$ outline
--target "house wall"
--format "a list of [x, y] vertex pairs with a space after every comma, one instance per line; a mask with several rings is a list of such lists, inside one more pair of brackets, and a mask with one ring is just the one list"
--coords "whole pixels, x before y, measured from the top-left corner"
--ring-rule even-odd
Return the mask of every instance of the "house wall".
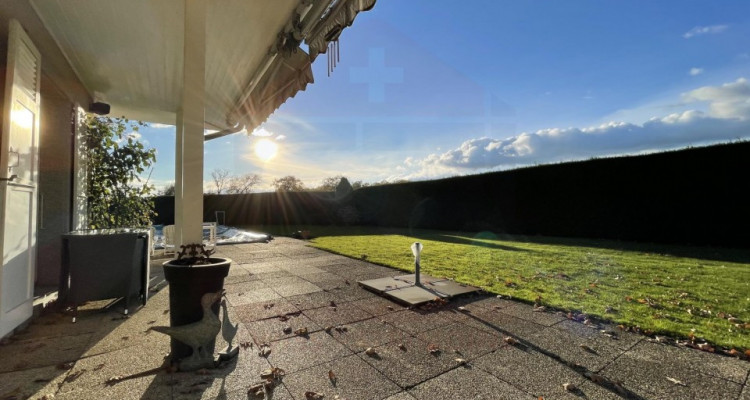
[[41, 104], [39, 186], [39, 199], [36, 285], [53, 286], [58, 283], [61, 263], [61, 234], [71, 231], [72, 209], [72, 154], [73, 142], [72, 116], [74, 105], [49, 78], [43, 75], [41, 89]]
[[[40, 132], [39, 198], [36, 286], [54, 286], [58, 284], [61, 261], [61, 234], [68, 232], [71, 228], [72, 194], [72, 111], [75, 103], [85, 107], [91, 102], [91, 97], [79, 80], [55, 42], [39, 19], [27, 0], [1, 0], [0, 13], [0, 90], [4, 90], [7, 53], [8, 32], [10, 19], [18, 20], [41, 54], [42, 78], [40, 89], [41, 99]], [[4, 104], [4, 91], [0, 91], [0, 111]], [[5, 116], [0, 112], [0, 124]]]

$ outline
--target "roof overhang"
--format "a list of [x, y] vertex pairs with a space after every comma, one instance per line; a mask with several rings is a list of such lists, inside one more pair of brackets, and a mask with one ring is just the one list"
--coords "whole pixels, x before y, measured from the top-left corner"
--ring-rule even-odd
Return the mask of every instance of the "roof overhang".
[[[207, 8], [206, 54], [205, 125], [207, 129], [235, 132], [240, 124], [250, 131], [261, 123], [287, 99], [313, 81], [311, 63], [320, 52], [325, 53], [329, 41], [337, 39], [340, 31], [351, 24], [358, 13], [372, 8], [376, 0], [228, 0], [213, 4]], [[29, 0], [31, 5], [77, 75], [94, 100], [111, 104], [111, 115], [174, 125], [183, 90], [184, 0], [85, 0], [73, 2], [66, 0]], [[303, 40], [307, 43], [311, 54], [306, 53], [298, 46]]]

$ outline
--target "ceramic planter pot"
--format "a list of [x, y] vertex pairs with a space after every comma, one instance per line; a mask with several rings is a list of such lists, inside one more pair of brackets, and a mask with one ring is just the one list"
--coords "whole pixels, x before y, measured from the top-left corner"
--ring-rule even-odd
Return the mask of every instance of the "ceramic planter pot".
[[[175, 327], [189, 324], [201, 320], [203, 316], [201, 304], [201, 299], [204, 294], [210, 292], [217, 292], [223, 289], [224, 279], [228, 274], [232, 260], [223, 258], [210, 258], [211, 264], [196, 265], [190, 266], [173, 264], [174, 260], [167, 261], [163, 265], [165, 278], [169, 283], [170, 326]], [[171, 357], [173, 361], [188, 357], [192, 352], [190, 347], [174, 339], [171, 339]], [[212, 309], [218, 316], [219, 310], [219, 301], [212, 305]]]

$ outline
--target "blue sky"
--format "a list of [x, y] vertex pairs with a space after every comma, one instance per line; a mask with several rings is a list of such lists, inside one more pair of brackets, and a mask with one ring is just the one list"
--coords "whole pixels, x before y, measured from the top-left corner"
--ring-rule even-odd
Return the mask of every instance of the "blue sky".
[[[315, 83], [280, 107], [254, 135], [238, 134], [206, 143], [205, 178], [208, 183], [212, 169], [229, 169], [234, 174], [256, 173], [264, 179], [260, 189], [269, 188], [272, 179], [292, 174], [313, 188], [325, 177], [338, 175], [367, 182], [401, 179], [417, 180], [469, 174], [551, 162], [663, 150], [750, 137], [750, 1], [500, 1], [380, 0], [372, 11], [362, 13], [340, 38], [341, 61], [328, 78], [325, 54], [314, 63]], [[151, 180], [159, 186], [174, 179], [174, 127], [141, 129], [142, 137], [158, 150], [158, 159]], [[264, 162], [253, 153], [253, 145], [264, 138], [278, 144], [278, 155]]]

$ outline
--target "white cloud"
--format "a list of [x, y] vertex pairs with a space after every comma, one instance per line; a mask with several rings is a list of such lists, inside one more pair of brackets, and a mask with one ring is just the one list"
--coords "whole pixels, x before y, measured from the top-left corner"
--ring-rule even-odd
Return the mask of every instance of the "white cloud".
[[174, 128], [174, 125], [163, 124], [159, 123], [152, 123], [148, 125], [151, 126], [149, 127], [156, 129], [161, 129]]
[[735, 118], [746, 119], [750, 118], [750, 82], [745, 78], [739, 78], [734, 82], [726, 83], [720, 86], [705, 86], [683, 94], [684, 101], [689, 101], [709, 102], [709, 107], [710, 115], [717, 118]]
[[281, 134], [283, 135], [278, 135], [275, 139], [278, 141], [282, 141], [286, 139], [287, 137], [288, 136]]
[[701, 87], [682, 95], [686, 101], [700, 101], [709, 103], [709, 113], [693, 110], [670, 114], [660, 118], [653, 118], [642, 124], [622, 122], [611, 122], [587, 128], [553, 128], [524, 133], [505, 139], [483, 137], [467, 140], [455, 149], [441, 153], [433, 153], [422, 159], [407, 158], [403, 164], [412, 172], [408, 178], [428, 178], [474, 172], [504, 169], [533, 164], [585, 159], [595, 157], [637, 153], [683, 147], [687, 145], [731, 140], [750, 137], [750, 85], [746, 79], [741, 78], [736, 81], [718, 86]]
[[271, 132], [263, 127], [260, 127], [255, 129], [252, 133], [253, 136], [262, 137], [269, 137], [274, 135], [275, 134]]
[[696, 76], [701, 74], [705, 71], [704, 70], [703, 68], [694, 67], [690, 69], [689, 74], [692, 76]]
[[697, 26], [693, 28], [687, 32], [683, 34], [683, 38], [688, 39], [697, 36], [709, 34], [716, 34], [724, 32], [728, 29], [728, 25], [712, 25], [710, 26]]

